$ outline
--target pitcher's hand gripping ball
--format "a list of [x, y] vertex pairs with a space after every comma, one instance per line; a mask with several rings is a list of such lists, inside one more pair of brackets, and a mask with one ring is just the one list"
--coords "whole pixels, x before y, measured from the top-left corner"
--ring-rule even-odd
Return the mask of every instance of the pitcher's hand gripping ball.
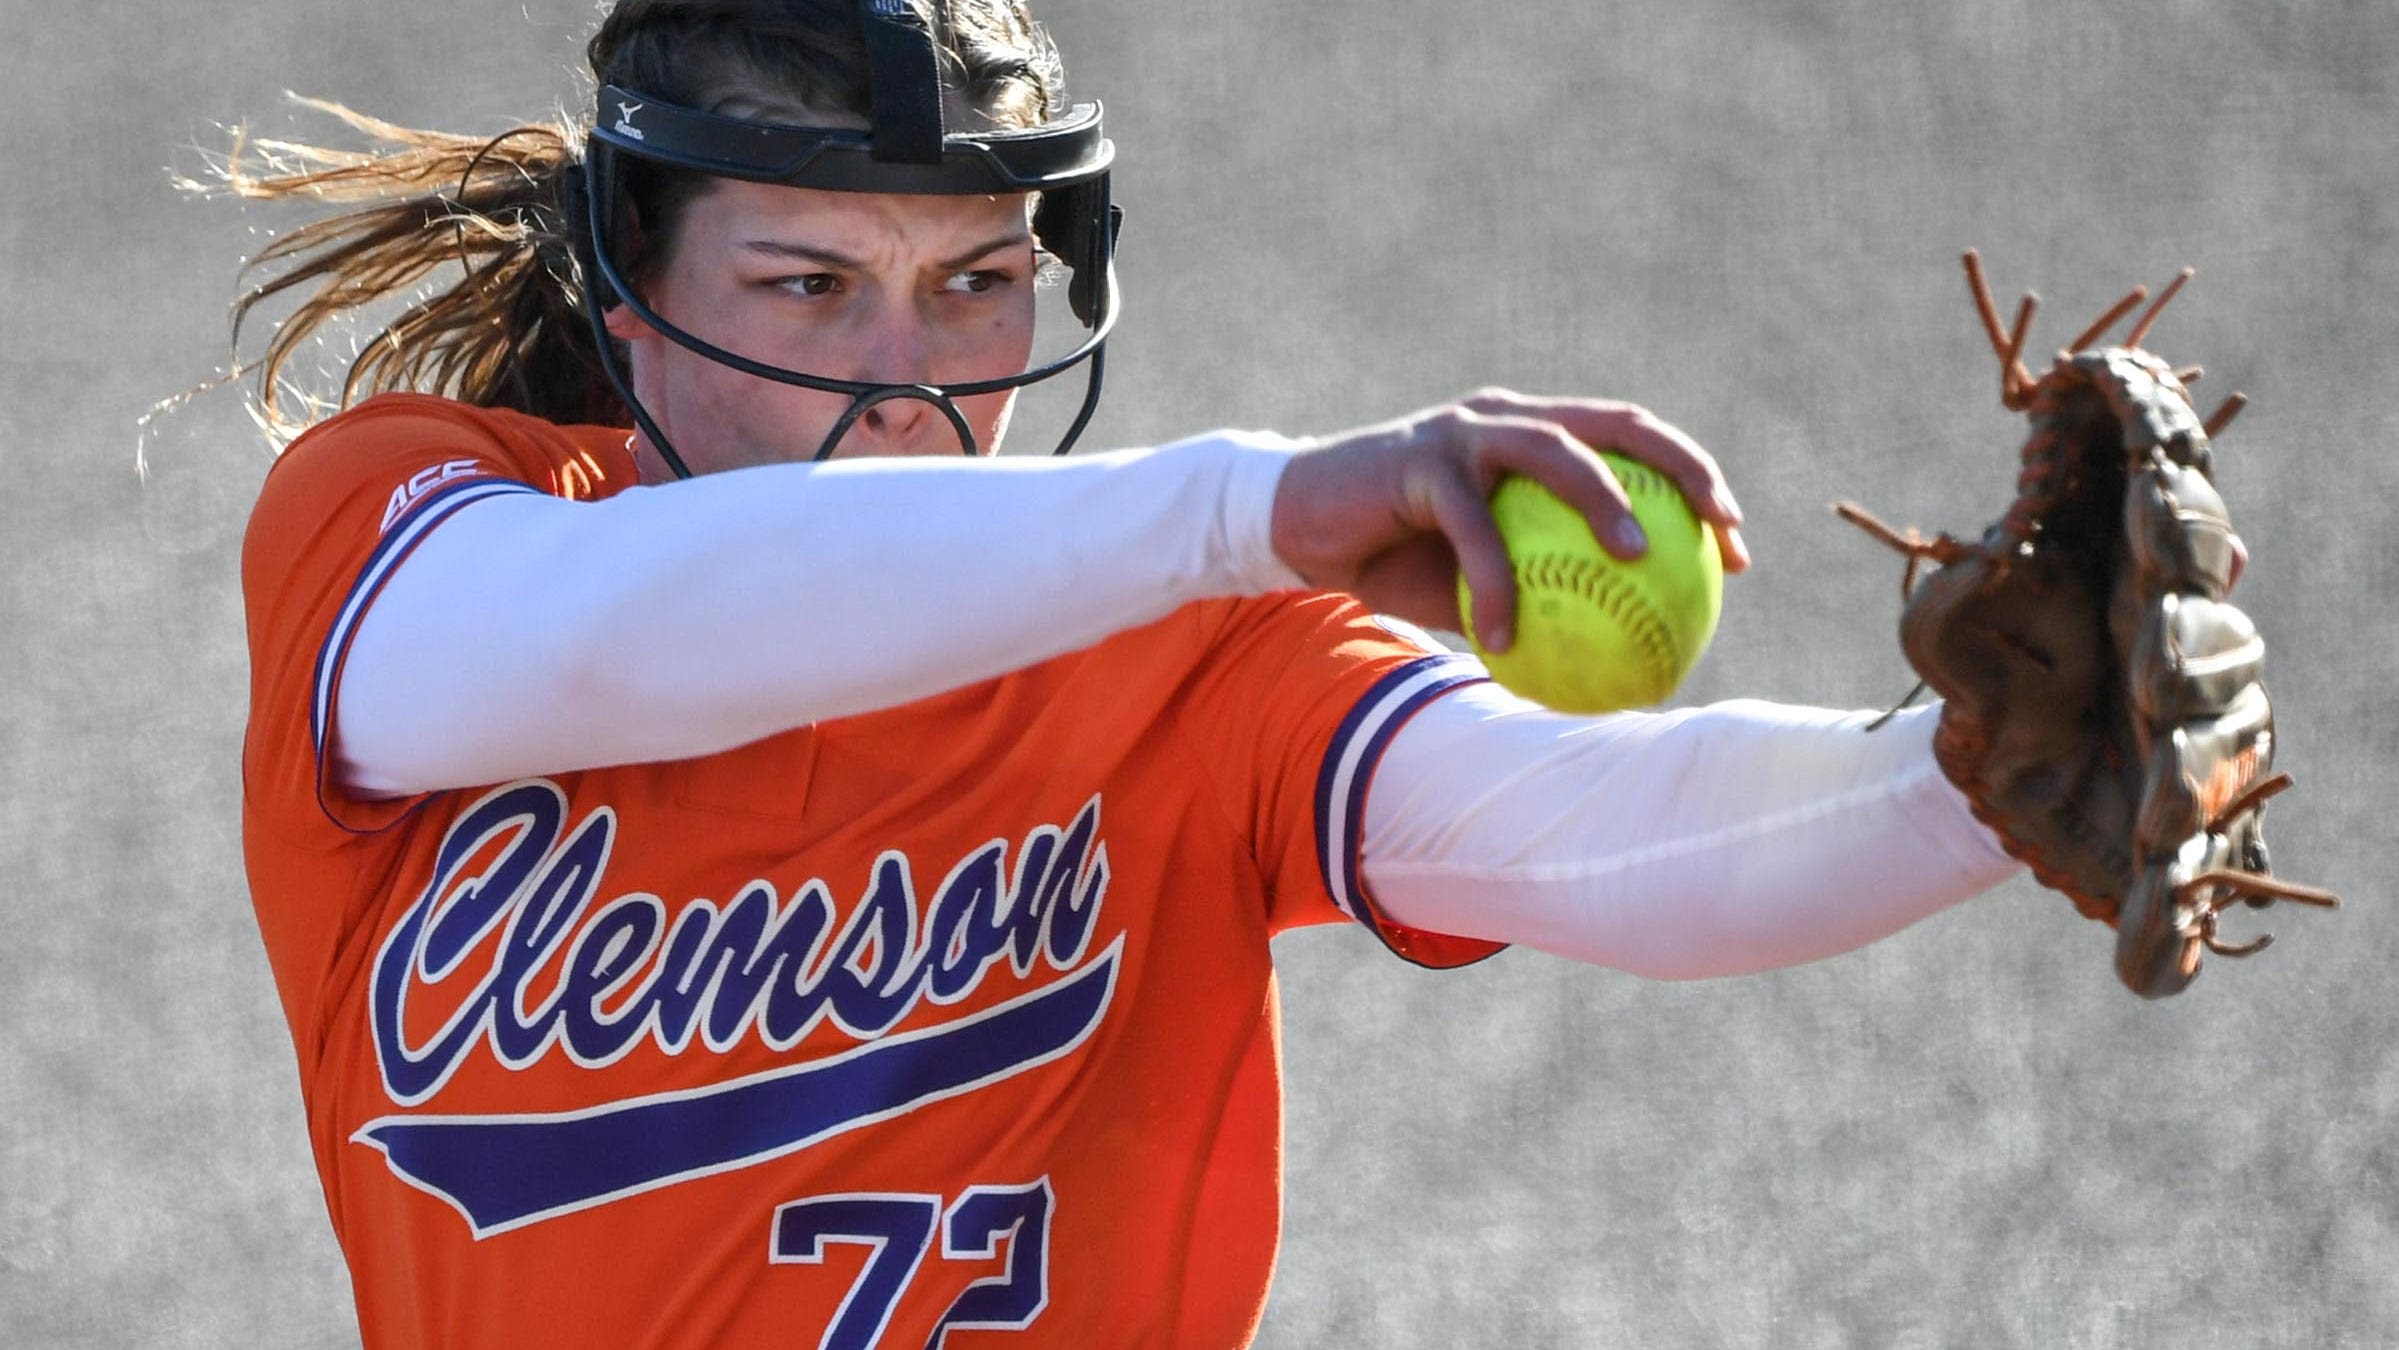
[[1601, 549], [1584, 518], [1531, 478], [1504, 478], [1490, 501], [1494, 519], [1508, 547], [1519, 597], [1514, 643], [1505, 653], [1492, 653], [1472, 639], [1471, 597], [1460, 578], [1460, 607], [1475, 650], [1501, 685], [1557, 711], [1588, 714], [1652, 705], [1671, 695], [1708, 646], [1721, 610], [1722, 569], [1714, 538], [1665, 474], [1615, 452], [1601, 453], [1623, 489], [1648, 540], [1647, 552], [1633, 561], [1621, 561]]
[[[2177, 993], [2197, 974], [2204, 952], [2246, 956], [2269, 939], [2234, 946], [2218, 937], [2219, 915], [2238, 900], [2259, 907], [2281, 900], [2334, 907], [2333, 894], [2271, 877], [2261, 824], [2264, 802], [2291, 783], [2273, 770], [2273, 716], [2261, 675], [2265, 645], [2248, 617], [2227, 599], [2244, 557], [2212, 478], [2211, 441], [2243, 406], [2236, 393], [2203, 423], [2188, 400], [2198, 369], [2173, 370], [2140, 346], [2160, 311], [2191, 274], [2187, 268], [2144, 312], [2122, 345], [2093, 345], [2148, 295], [2138, 287], [2071, 343], [2037, 379], [2020, 361], [2036, 300], [2026, 295], [2011, 331], [2003, 330], [1975, 252], [1964, 257], [1977, 308], [2001, 367], [2002, 404], [2031, 419], [2015, 499], [1977, 542], [1896, 532], [1848, 502], [1835, 509], [1907, 556], [1900, 644], [1922, 681], [1946, 700], [1933, 742], [1937, 761], [1980, 818], [2043, 884], [2069, 895], [2084, 915], [2116, 927], [2116, 971], [2129, 988], [2149, 998]], [[1923, 563], [1939, 567], [1915, 584]]]

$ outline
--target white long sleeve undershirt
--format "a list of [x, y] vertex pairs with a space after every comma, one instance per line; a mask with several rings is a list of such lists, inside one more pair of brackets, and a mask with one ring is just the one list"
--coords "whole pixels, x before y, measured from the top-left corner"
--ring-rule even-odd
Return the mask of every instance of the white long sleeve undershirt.
[[[1049, 460], [872, 460], [740, 470], [579, 504], [531, 492], [499, 494], [459, 508], [401, 563], [360, 623], [340, 677], [332, 739], [336, 776], [352, 790], [380, 797], [602, 765], [703, 755], [809, 722], [887, 707], [1002, 674], [1153, 620], [1194, 599], [1296, 586], [1268, 542], [1274, 488], [1294, 446], [1276, 438], [1223, 434], [1150, 451]], [[1718, 975], [1796, 964], [1860, 946], [1997, 883], [2015, 870], [1932, 764], [1929, 708], [1867, 735], [1864, 715], [1742, 701], [1664, 714], [1557, 715], [1483, 684], [1435, 698], [1396, 735], [1372, 781], [1362, 835], [1364, 880], [1387, 916], [1409, 927], [1509, 942], [1665, 979]]]
[[474, 501], [437, 526], [395, 572], [360, 623], [341, 674], [333, 740], [337, 780], [366, 796], [391, 796], [539, 773], [705, 755], [811, 722], [888, 707], [1001, 675], [1162, 617], [1189, 600], [1299, 586], [1268, 540], [1274, 492], [1293, 445], [1278, 437], [1223, 432], [1154, 450], [1050, 459], [874, 459], [740, 469], [579, 503], [528, 491]]
[[1426, 706], [1393, 738], [1367, 797], [1360, 868], [1384, 916], [1407, 926], [1510, 942], [1659, 979], [1684, 979], [1754, 972], [1810, 962], [1867, 944], [2003, 881], [2020, 868], [1972, 816], [1929, 753], [1938, 706], [1911, 708], [1871, 734], [1863, 728], [1878, 715], [1738, 700], [1662, 713], [1621, 713], [1591, 718], [1555, 714], [1489, 683], [1458, 688]]

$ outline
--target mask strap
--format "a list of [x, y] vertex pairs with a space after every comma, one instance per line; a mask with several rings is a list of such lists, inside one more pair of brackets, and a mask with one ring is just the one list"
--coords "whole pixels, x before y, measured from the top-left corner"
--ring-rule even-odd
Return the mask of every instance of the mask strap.
[[869, 152], [875, 161], [938, 165], [943, 156], [944, 112], [938, 58], [932, 34], [906, 0], [861, 0], [860, 17], [868, 61], [872, 123]]

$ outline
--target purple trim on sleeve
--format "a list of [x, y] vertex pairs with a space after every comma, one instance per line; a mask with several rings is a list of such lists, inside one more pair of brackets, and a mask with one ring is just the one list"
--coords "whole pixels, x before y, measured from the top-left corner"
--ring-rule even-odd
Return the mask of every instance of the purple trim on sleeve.
[[368, 557], [321, 645], [312, 683], [311, 728], [320, 806], [335, 824], [358, 834], [323, 801], [327, 744], [335, 690], [359, 621], [397, 568], [433, 528], [468, 503], [499, 495], [540, 491], [519, 481], [479, 477], [462, 480], [428, 493], [389, 523], [375, 549]]
[[1392, 941], [1391, 926], [1375, 906], [1361, 875], [1360, 842], [1368, 787], [1390, 740], [1414, 713], [1449, 690], [1490, 679], [1481, 662], [1450, 652], [1423, 657], [1390, 671], [1357, 702], [1336, 732], [1324, 758], [1318, 784], [1316, 817], [1320, 866], [1327, 891], [1341, 912], [1363, 925], [1403, 959], [1417, 959]]

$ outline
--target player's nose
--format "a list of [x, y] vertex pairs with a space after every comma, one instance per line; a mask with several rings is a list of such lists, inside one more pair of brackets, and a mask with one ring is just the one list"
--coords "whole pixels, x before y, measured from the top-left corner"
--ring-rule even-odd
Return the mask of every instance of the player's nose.
[[[912, 303], [891, 303], [880, 307], [855, 349], [857, 363], [850, 378], [869, 383], [891, 385], [923, 385], [933, 382], [933, 334], [925, 318]], [[877, 453], [930, 453], [922, 443], [947, 426], [934, 407], [922, 397], [893, 397], [876, 402], [859, 420], [858, 431], [874, 443]]]
[[[923, 444], [934, 431], [947, 431], [947, 425], [924, 398], [895, 396], [876, 403], [860, 419], [860, 430], [883, 447], [881, 453], [929, 453], [942, 447]], [[897, 383], [920, 383], [916, 381], [893, 381]]]

